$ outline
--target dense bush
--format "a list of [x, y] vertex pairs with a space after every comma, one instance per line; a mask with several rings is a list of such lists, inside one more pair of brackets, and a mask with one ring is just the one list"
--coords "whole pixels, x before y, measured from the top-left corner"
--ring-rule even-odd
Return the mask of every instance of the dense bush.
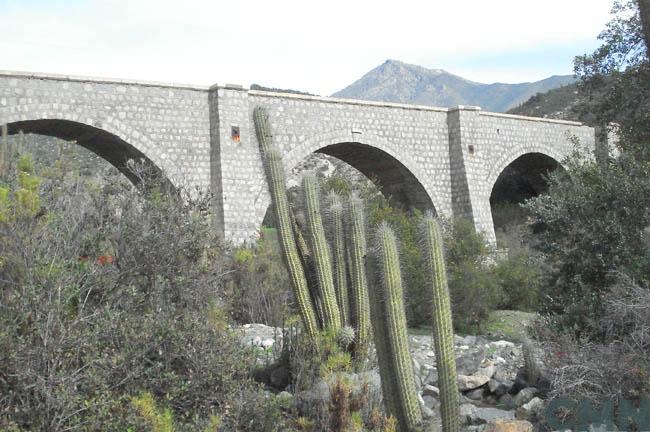
[[471, 332], [480, 331], [483, 323], [501, 299], [502, 293], [494, 277], [489, 247], [484, 237], [476, 232], [470, 220], [457, 219], [448, 227], [446, 239], [446, 258], [455, 330], [462, 332]]
[[[144, 430], [148, 422], [137, 399], [149, 393], [161, 413], [168, 409], [176, 430], [201, 430], [219, 417], [226, 430], [282, 430], [282, 420], [248, 377], [251, 361], [230, 332], [220, 298], [227, 249], [217, 239], [209, 221], [209, 196], [165, 193], [157, 179], [133, 165], [143, 182], [137, 189], [113, 176], [102, 183], [90, 183], [78, 176], [64, 160], [48, 170], [36, 170], [26, 156], [22, 158], [16, 173], [10, 171], [0, 182], [0, 428], [12, 430]], [[272, 427], [252, 417], [268, 419]]]
[[549, 193], [534, 199], [527, 205], [536, 221], [544, 227], [538, 235], [538, 247], [544, 254], [550, 267], [545, 286], [542, 311], [555, 316], [555, 321], [560, 327], [582, 333], [589, 332], [590, 322], [598, 319], [603, 314], [603, 297], [616, 280], [616, 272], [626, 273], [636, 279], [647, 280], [650, 273], [650, 258], [646, 242], [646, 229], [650, 223], [650, 165], [624, 153], [605, 167], [578, 159], [568, 163], [569, 180], [551, 174]]
[[542, 322], [537, 331], [537, 335], [548, 349], [547, 358], [551, 371], [552, 385], [551, 397], [570, 397], [578, 400], [585, 398], [598, 402], [611, 400], [616, 401], [623, 399], [634, 400], [642, 396], [650, 394], [650, 306], [650, 290], [645, 286], [620, 273], [609, 292], [603, 296], [603, 314], [590, 324], [594, 331], [602, 335], [601, 341], [595, 342], [577, 338], [572, 334], [558, 334], [553, 332], [547, 322]]
[[230, 303], [233, 317], [240, 323], [259, 323], [278, 327], [283, 325], [285, 320], [292, 311], [291, 307], [292, 297], [289, 278], [280, 253], [276, 229], [262, 227], [259, 240], [252, 246], [246, 246], [236, 249], [233, 254], [234, 264], [233, 271], [229, 276], [226, 291], [226, 297]]

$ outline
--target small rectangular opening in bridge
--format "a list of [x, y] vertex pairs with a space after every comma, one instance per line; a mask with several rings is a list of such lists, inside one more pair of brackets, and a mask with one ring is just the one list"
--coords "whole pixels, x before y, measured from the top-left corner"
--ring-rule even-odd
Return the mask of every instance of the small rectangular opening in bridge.
[[475, 149], [474, 145], [470, 144], [469, 146], [468, 144], [468, 148], [469, 154], [474, 154], [475, 150]]
[[231, 126], [231, 139], [236, 142], [240, 142], [240, 130], [239, 126], [233, 126], [235, 125]]

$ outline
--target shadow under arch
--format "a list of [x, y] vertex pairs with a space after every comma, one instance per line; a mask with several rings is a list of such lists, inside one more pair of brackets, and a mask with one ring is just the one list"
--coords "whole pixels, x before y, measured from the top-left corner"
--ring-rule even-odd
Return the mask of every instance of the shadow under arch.
[[386, 152], [370, 145], [354, 142], [344, 142], [326, 146], [319, 149], [315, 152], [334, 157], [352, 166], [368, 178], [374, 180], [384, 195], [391, 198], [405, 209], [414, 209], [436, 212], [434, 204], [426, 191], [414, 174], [395, 158]]
[[562, 164], [553, 157], [540, 152], [530, 152], [519, 156], [506, 165], [499, 174], [491, 189], [490, 198], [490, 204], [492, 211], [495, 230], [513, 222], [518, 222], [520, 218], [525, 217], [525, 211], [518, 206], [528, 199], [536, 197], [548, 190], [548, 183], [546, 177], [549, 173], [559, 169], [564, 171]]
[[[357, 142], [348, 141], [323, 146], [308, 154], [324, 154], [335, 158], [349, 165], [354, 168], [377, 185], [383, 195], [406, 210], [415, 209], [425, 212], [430, 212], [437, 216], [437, 210], [430, 196], [414, 174], [403, 164], [389, 153], [371, 145]], [[267, 226], [274, 226], [274, 218], [270, 201], [268, 202], [262, 225]]]
[[144, 161], [148, 171], [162, 181], [165, 190], [172, 191], [176, 190], [173, 184], [156, 163], [135, 147], [116, 135], [96, 127], [74, 121], [59, 119], [37, 119], [35, 120], [23, 120], [12, 122], [7, 124], [9, 134], [13, 135], [20, 132], [50, 136], [69, 141], [74, 141], [79, 145], [91, 151], [114, 166], [136, 186], [141, 184], [141, 177], [129, 167], [129, 160]]

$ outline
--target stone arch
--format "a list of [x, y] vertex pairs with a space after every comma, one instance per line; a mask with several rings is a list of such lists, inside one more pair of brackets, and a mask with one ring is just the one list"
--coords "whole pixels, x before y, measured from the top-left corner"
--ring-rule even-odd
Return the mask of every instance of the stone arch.
[[498, 178], [508, 166], [512, 164], [514, 161], [527, 154], [540, 154], [556, 161], [558, 165], [563, 167], [562, 161], [569, 155], [548, 146], [533, 146], [517, 147], [510, 152], [503, 155], [493, 164], [488, 174], [484, 183], [487, 189], [488, 197], [494, 187]]
[[21, 130], [26, 133], [33, 133], [51, 136], [67, 140], [74, 140], [80, 145], [95, 153], [113, 165], [129, 179], [135, 181], [133, 175], [127, 168], [125, 163], [129, 159], [143, 159], [151, 163], [154, 168], [162, 173], [164, 178], [177, 187], [180, 180], [180, 172], [174, 169], [169, 169], [156, 151], [153, 143], [148, 137], [110, 116], [104, 117], [100, 120], [84, 117], [75, 112], [69, 112], [45, 108], [41, 105], [36, 106], [22, 105], [18, 110], [13, 110], [8, 114], [2, 113], [0, 123], [7, 124], [10, 134], [14, 134]]
[[[420, 180], [426, 177], [414, 159], [398, 151], [398, 147], [386, 140], [374, 134], [364, 131], [360, 133], [353, 133], [350, 129], [325, 132], [312, 136], [304, 140], [284, 154], [283, 159], [284, 166], [287, 173], [300, 162], [313, 153], [321, 153], [336, 157], [358, 169], [364, 174], [368, 176], [372, 167], [371, 163], [362, 164], [360, 155], [365, 154], [370, 161], [375, 161], [375, 165], [383, 164], [383, 174], [386, 180], [397, 179], [393, 184], [383, 184], [385, 192], [389, 194], [399, 190], [399, 181], [409, 183], [402, 185], [402, 189], [412, 189], [409, 196], [397, 199], [407, 206], [437, 212], [441, 207], [442, 202], [428, 184], [423, 184]], [[262, 183], [255, 206], [257, 227], [260, 224], [270, 204], [270, 199], [265, 192], [266, 183]], [[359, 153], [356, 157], [351, 154], [353, 152]]]
[[544, 153], [536, 152], [529, 152], [518, 156], [509, 162], [499, 173], [495, 180], [491, 183], [491, 187], [488, 192], [489, 206], [495, 233], [513, 224], [518, 225], [528, 220], [528, 212], [521, 208], [520, 204], [543, 193], [549, 188], [545, 176], [548, 173], [557, 169], [563, 169], [559, 160]]

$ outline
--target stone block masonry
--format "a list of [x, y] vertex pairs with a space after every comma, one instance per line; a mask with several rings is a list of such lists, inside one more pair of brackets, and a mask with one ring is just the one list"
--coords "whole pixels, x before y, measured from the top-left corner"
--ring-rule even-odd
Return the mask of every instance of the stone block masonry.
[[232, 85], [210, 87], [0, 71], [0, 123], [7, 123], [13, 134], [19, 130], [73, 139], [121, 168], [127, 158], [144, 157], [154, 163], [174, 185], [210, 189], [215, 197], [215, 216], [218, 228], [229, 239], [238, 244], [254, 239], [270, 203], [252, 117], [254, 106], [261, 105], [267, 107], [276, 145], [282, 153], [286, 171], [316, 151], [339, 158], [379, 181], [383, 191], [406, 206], [432, 210], [443, 216], [467, 218], [494, 243], [495, 237], [489, 198], [499, 174], [518, 157], [531, 153], [541, 153], [560, 162], [572, 152], [576, 139], [583, 148], [596, 149], [595, 129], [577, 123], [484, 112], [476, 107], [444, 108], [329, 98], [248, 90]]

